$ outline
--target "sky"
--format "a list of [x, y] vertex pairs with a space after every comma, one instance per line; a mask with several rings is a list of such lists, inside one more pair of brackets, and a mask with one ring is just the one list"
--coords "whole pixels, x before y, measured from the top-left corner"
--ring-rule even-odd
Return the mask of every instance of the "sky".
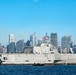
[[38, 39], [39, 39], [43, 36], [44, 36], [47, 31], [48, 35], [53, 32], [58, 34], [58, 39], [59, 45], [61, 41], [61, 37], [65, 36], [63, 35], [68, 35], [72, 36], [72, 40], [76, 45], [76, 0], [0, 0], [0, 43], [4, 45], [7, 45], [9, 40], [9, 34], [14, 34], [15, 36], [15, 42], [16, 42], [20, 39], [24, 38], [25, 41], [28, 40], [30, 35], [36, 32], [37, 38]]

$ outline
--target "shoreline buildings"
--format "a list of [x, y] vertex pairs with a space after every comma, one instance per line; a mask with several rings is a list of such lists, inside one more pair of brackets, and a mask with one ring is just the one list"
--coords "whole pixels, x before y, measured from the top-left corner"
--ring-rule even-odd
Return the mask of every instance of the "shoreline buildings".
[[[46, 43], [50, 44], [50, 43], [57, 49], [59, 49], [57, 50], [61, 53], [68, 53], [71, 51], [69, 50], [71, 47], [71, 36], [63, 36], [61, 39], [61, 46], [58, 46], [58, 37], [57, 33], [51, 33], [50, 36], [46, 33], [42, 38], [38, 40], [38, 45], [36, 42], [36, 33], [35, 33], [31, 35], [29, 41], [28, 39], [26, 43], [24, 40], [25, 39], [19, 40], [15, 43], [14, 38], [14, 34], [10, 34], [9, 37], [9, 44], [7, 46], [7, 49], [3, 49], [6, 48], [6, 47], [2, 47], [3, 45], [0, 46], [0, 53], [6, 53], [4, 52], [9, 53], [32, 53], [33, 47], [36, 46], [41, 46], [42, 43]], [[75, 47], [73, 50], [75, 51]], [[73, 49], [73, 46], [72, 47]], [[7, 51], [4, 51], [5, 50]]]
[[9, 37], [9, 44], [12, 42], [14, 42], [14, 34], [10, 34]]
[[53, 46], [57, 48], [58, 48], [58, 38], [57, 33], [51, 33], [50, 37], [50, 41]]
[[34, 33], [34, 34], [30, 36], [30, 45], [32, 46], [36, 46], [36, 33]]
[[17, 53], [21, 53], [25, 51], [23, 51], [24, 49], [24, 40], [19, 40], [16, 44], [16, 51]]
[[[69, 53], [69, 51], [71, 43], [71, 36], [63, 36], [61, 39], [61, 44], [63, 51], [64, 52], [65, 52]], [[65, 50], [66, 51], [64, 51], [64, 50]]]
[[16, 51], [16, 49], [14, 39], [14, 34], [10, 34], [9, 37], [9, 45], [7, 47], [7, 53], [15, 53]]

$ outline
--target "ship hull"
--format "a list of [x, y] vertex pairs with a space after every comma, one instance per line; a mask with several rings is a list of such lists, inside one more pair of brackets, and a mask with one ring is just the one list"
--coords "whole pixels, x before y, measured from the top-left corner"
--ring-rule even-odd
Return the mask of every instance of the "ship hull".
[[64, 64], [62, 65], [66, 64], [67, 65], [76, 64], [76, 54], [61, 54], [57, 53], [59, 54], [1, 54], [0, 57], [0, 64], [9, 64], [9, 65], [13, 64], [13, 65], [17, 64], [20, 65], [18, 64], [29, 65], [39, 66], [50, 65], [59, 65]]
[[2, 54], [1, 58], [0, 56], [1, 62], [1, 64], [18, 64], [31, 65], [40, 65], [53, 64], [55, 59], [54, 58], [54, 54]]

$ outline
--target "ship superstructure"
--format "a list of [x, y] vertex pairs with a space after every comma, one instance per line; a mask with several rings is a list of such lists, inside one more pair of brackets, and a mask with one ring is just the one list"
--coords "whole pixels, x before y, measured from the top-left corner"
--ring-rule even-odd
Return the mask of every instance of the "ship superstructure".
[[1, 64], [53, 64], [55, 59], [54, 53], [55, 51], [56, 50], [52, 48], [54, 47], [50, 44], [43, 43], [43, 44], [40, 45], [42, 46], [35, 46], [33, 49], [33, 53], [21, 53], [11, 54], [13, 53], [7, 54], [0, 54], [0, 58], [2, 62]]
[[51, 45], [53, 44], [43, 43], [42, 42], [41, 46], [34, 46], [33, 49], [33, 53], [16, 53], [12, 54], [14, 53], [4, 54], [0, 54], [0, 64], [18, 64], [33, 65], [44, 65], [59, 64], [76, 64], [76, 54], [59, 54], [57, 49], [56, 48]]

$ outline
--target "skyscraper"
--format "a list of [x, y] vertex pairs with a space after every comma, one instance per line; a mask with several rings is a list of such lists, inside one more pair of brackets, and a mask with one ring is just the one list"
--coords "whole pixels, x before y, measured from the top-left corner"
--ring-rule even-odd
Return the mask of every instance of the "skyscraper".
[[14, 34], [10, 34], [9, 37], [9, 43], [14, 42]]
[[53, 46], [57, 48], [58, 48], [58, 40], [57, 33], [51, 33], [50, 37], [50, 41]]
[[67, 48], [68, 51], [70, 48], [71, 40], [71, 36], [64, 36], [61, 38], [61, 42], [62, 48]]
[[21, 53], [25, 51], [23, 51], [24, 49], [24, 40], [19, 40], [16, 44], [16, 52], [17, 52]]
[[30, 42], [31, 46], [36, 46], [36, 33], [34, 33], [34, 34], [30, 36]]
[[7, 53], [15, 53], [16, 51], [15, 42], [11, 42], [7, 47]]
[[10, 34], [9, 37], [9, 45], [7, 47], [7, 53], [15, 53], [16, 48], [15, 45], [14, 38], [14, 34]]

